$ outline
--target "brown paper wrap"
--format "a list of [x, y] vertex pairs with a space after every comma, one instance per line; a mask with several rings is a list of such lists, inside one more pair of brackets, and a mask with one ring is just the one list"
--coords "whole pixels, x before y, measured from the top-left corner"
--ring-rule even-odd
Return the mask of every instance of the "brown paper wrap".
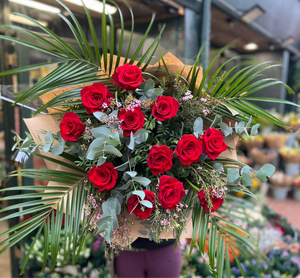
[[[45, 115], [29, 119], [25, 119], [25, 122], [35, 142], [39, 144], [40, 140], [37, 135], [38, 131], [45, 130], [50, 131], [55, 134], [59, 131], [59, 123], [57, 117], [50, 115]], [[186, 66], [178, 59], [170, 53], [168, 53], [163, 57], [169, 72], [176, 74], [179, 72], [183, 77], [187, 79], [191, 66]], [[130, 215], [129, 211], [125, 216], [128, 220], [134, 224], [131, 229], [130, 238], [131, 243], [139, 237], [148, 237], [139, 233], [139, 230], [145, 230], [144, 225], [141, 224], [142, 220], [137, 219], [134, 215]], [[45, 94], [40, 97], [45, 104], [58, 95], [75, 88], [83, 87], [90, 84], [83, 84], [81, 85], [69, 86], [57, 89]], [[182, 234], [181, 238], [192, 238], [193, 227], [192, 226], [192, 210], [190, 210], [186, 226]], [[232, 148], [235, 149], [235, 148], [238, 137], [233, 135], [225, 138], [224, 140], [227, 145]], [[221, 157], [236, 159], [237, 158], [235, 150], [227, 150], [221, 154]], [[200, 67], [198, 78], [195, 86], [196, 90], [199, 88], [203, 75], [203, 71]], [[48, 168], [50, 169], [63, 170], [53, 162], [45, 161]], [[174, 234], [171, 230], [170, 232], [162, 232], [161, 239], [174, 238]], [[160, 64], [162, 65], [162, 61], [153, 66], [147, 67], [147, 70], [154, 74], [156, 69], [158, 69]], [[58, 156], [54, 156], [50, 153], [45, 153], [41, 151], [42, 154], [63, 161], [65, 160]], [[114, 55], [113, 60], [113, 67], [111, 73], [114, 73], [117, 58]], [[48, 108], [49, 113], [56, 113], [57, 109]], [[57, 183], [51, 182], [47, 186], [54, 186], [58, 185]], [[121, 57], [120, 64], [124, 64], [124, 58]], [[44, 134], [39, 134], [42, 141], [45, 136]], [[103, 78], [107, 78], [108, 74], [105, 75], [107, 76], [99, 78], [99, 82]], [[155, 75], [160, 74], [160, 78], [162, 75], [157, 71]], [[235, 115], [236, 111], [232, 111], [233, 115]], [[107, 62], [109, 65], [109, 56]], [[161, 67], [159, 68], [164, 69], [163, 65]]]

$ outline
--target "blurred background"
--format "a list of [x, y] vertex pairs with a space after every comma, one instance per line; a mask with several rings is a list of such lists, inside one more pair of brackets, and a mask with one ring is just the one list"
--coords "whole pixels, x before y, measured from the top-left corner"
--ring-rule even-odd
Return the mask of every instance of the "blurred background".
[[[226, 45], [230, 45], [212, 67], [211, 73], [228, 59], [237, 56], [241, 58], [227, 64], [225, 70], [237, 65], [237, 69], [243, 68], [243, 61], [250, 58], [258, 62], [270, 62], [282, 64], [263, 73], [269, 77], [277, 79], [287, 83], [295, 91], [296, 95], [289, 95], [284, 86], [276, 86], [261, 90], [258, 94], [299, 103], [300, 83], [300, 0], [127, 0], [132, 7], [135, 18], [135, 27], [132, 48], [132, 54], [146, 30], [154, 12], [156, 15], [155, 22], [145, 43], [145, 47], [151, 44], [158, 34], [162, 24], [168, 24], [161, 38], [161, 49], [163, 54], [171, 52], [186, 64], [192, 64], [200, 47], [204, 47], [201, 63], [205, 71], [218, 50]], [[300, 272], [300, 244], [298, 238], [298, 229], [300, 229], [300, 186], [299, 169], [300, 157], [298, 133], [293, 134], [274, 127], [266, 122], [262, 122], [261, 134], [252, 140], [241, 141], [238, 145], [239, 159], [255, 168], [266, 163], [273, 163], [278, 169], [272, 180], [264, 184], [253, 178], [252, 190], [258, 194], [260, 200], [252, 202], [249, 213], [254, 219], [251, 228], [257, 242], [273, 263], [266, 265], [253, 262], [264, 274], [257, 274], [252, 266], [245, 262], [243, 266], [250, 277], [296, 277]], [[25, 35], [2, 25], [13, 24], [34, 31], [38, 31], [32, 23], [11, 13], [14, 12], [28, 15], [50, 29], [69, 43], [76, 45], [73, 35], [68, 27], [57, 14], [62, 13], [65, 17], [70, 18], [68, 12], [54, 0], [0, 0], [0, 35], [12, 36], [22, 40]], [[31, 117], [32, 111], [26, 108], [14, 107], [9, 102], [0, 100], [0, 181], [6, 172], [22, 166], [12, 159], [11, 149], [14, 143], [12, 129], [25, 138], [26, 127], [21, 119]], [[105, 262], [101, 238], [88, 238], [78, 267], [67, 269], [57, 269], [56, 277], [106, 277]], [[50, 56], [14, 43], [0, 40], [0, 72], [36, 63], [55, 61], [55, 57]], [[10, 92], [25, 90], [53, 70], [57, 66], [52, 66], [8, 77], [0, 77], [1, 94], [2, 98], [9, 98]], [[22, 244], [0, 255], [0, 277], [19, 277], [19, 267], [31, 237], [27, 236]], [[283, 103], [272, 104], [267, 102], [255, 103], [271, 112], [291, 127], [300, 122], [300, 111]], [[185, 256], [182, 277], [207, 277], [208, 273], [197, 252], [190, 257]], [[76, 15], [91, 44], [92, 40], [83, 8], [80, 0], [62, 0]], [[89, 10], [101, 42], [101, 13], [103, 8], [101, 0], [84, 0]], [[36, 256], [30, 259], [30, 264], [24, 277], [50, 277], [48, 272], [42, 274], [37, 271], [41, 268], [39, 258], [44, 254], [41, 245], [35, 247]], [[115, 0], [122, 10], [127, 30], [123, 41], [129, 41], [131, 22], [130, 12], [121, 0]], [[120, 20], [116, 7], [108, 5], [106, 12], [113, 16], [115, 23], [115, 38], [119, 39]], [[23, 219], [0, 222], [0, 234]], [[30, 180], [24, 179], [9, 180], [4, 186], [31, 184]], [[28, 159], [26, 167], [44, 168], [43, 161]], [[232, 268], [232, 277], [240, 277], [239, 271], [233, 263]], [[187, 246], [182, 242], [183, 254], [188, 254]], [[154, 64], [160, 56], [156, 52], [154, 59]], [[8, 203], [2, 201], [1, 208], [5, 208]], [[41, 34], [45, 39], [49, 39], [46, 34]], [[247, 198], [239, 194], [236, 198]], [[31, 38], [33, 44], [40, 44]]]

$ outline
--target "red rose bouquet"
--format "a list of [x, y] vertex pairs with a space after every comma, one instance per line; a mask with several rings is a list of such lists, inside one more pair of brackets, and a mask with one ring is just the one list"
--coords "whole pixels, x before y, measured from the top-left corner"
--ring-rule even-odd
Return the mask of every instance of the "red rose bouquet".
[[[8, 243], [1, 252], [12, 246], [33, 230], [38, 229], [37, 237], [44, 230], [45, 268], [48, 258], [48, 252], [51, 252], [51, 269], [55, 268], [61, 231], [64, 230], [64, 255], [72, 255], [75, 262], [87, 233], [101, 234], [106, 241], [108, 250], [120, 249], [128, 245], [139, 236], [158, 242], [164, 238], [190, 237], [192, 246], [197, 245], [203, 257], [206, 238], [209, 238], [208, 251], [209, 259], [206, 263], [215, 277], [222, 277], [224, 262], [229, 260], [228, 252], [239, 249], [244, 254], [258, 256], [259, 250], [251, 240], [249, 234], [233, 222], [232, 206], [245, 207], [242, 201], [236, 202], [231, 192], [240, 192], [254, 196], [246, 187], [252, 184], [250, 173], [253, 169], [235, 160], [235, 140], [243, 131], [247, 136], [257, 134], [259, 125], [255, 123], [255, 118], [262, 117], [280, 126], [285, 127], [279, 120], [253, 104], [248, 100], [265, 100], [248, 96], [261, 88], [261, 80], [250, 83], [262, 70], [255, 73], [256, 64], [232, 75], [230, 71], [217, 78], [219, 72], [225, 64], [205, 83], [211, 65], [202, 77], [202, 69], [198, 67], [201, 50], [193, 66], [185, 66], [175, 57], [170, 54], [165, 55], [157, 65], [150, 66], [151, 59], [159, 43], [159, 36], [140, 59], [136, 60], [147, 36], [147, 32], [132, 57], [122, 57], [122, 39], [116, 56], [108, 52], [106, 17], [103, 11], [103, 37], [101, 54], [90, 13], [86, 10], [94, 45], [92, 50], [78, 22], [70, 10], [62, 4], [71, 16], [74, 25], [62, 17], [70, 27], [78, 41], [80, 53], [46, 28], [36, 24], [54, 38], [58, 45], [43, 40], [45, 47], [33, 46], [56, 57], [60, 66], [28, 90], [19, 95], [17, 103], [24, 101], [31, 102], [40, 97], [45, 104], [36, 111], [36, 115], [47, 109], [51, 114], [25, 120], [30, 132], [26, 140], [16, 135], [15, 149], [44, 158], [49, 168], [45, 170], [25, 169], [12, 172], [7, 177], [20, 176], [50, 181], [48, 186], [23, 186], [21, 190], [31, 190], [27, 193], [7, 197], [3, 199], [32, 199], [4, 210], [23, 209], [2, 219], [35, 213], [34, 216], [2, 234], [13, 233], [0, 244]], [[274, 166], [268, 164], [255, 172], [256, 177], [264, 182], [275, 172]], [[17, 39], [2, 36], [2, 38], [18, 43]], [[274, 84], [267, 79], [262, 87]], [[31, 67], [12, 72], [21, 72]], [[44, 66], [34, 64], [33, 68]]]

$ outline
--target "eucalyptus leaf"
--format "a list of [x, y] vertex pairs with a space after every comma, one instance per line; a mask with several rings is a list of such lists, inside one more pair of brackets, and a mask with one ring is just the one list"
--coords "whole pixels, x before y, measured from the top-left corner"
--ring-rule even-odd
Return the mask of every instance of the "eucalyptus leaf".
[[129, 161], [126, 162], [120, 165], [115, 167], [116, 170], [120, 171], [124, 171], [128, 168], [129, 162]]
[[235, 125], [235, 129], [236, 133], [240, 133], [240, 132], [244, 131], [244, 129], [246, 125], [246, 123], [244, 122], [238, 122], [240, 123], [236, 122]]
[[57, 144], [53, 146], [51, 152], [52, 155], [59, 155], [63, 153], [64, 151], [64, 145], [60, 144]]
[[149, 201], [147, 200], [143, 200], [139, 203], [146, 207], [151, 208], [153, 208], [153, 204]]
[[111, 130], [109, 128], [105, 127], [99, 127], [91, 129], [91, 131], [92, 135], [96, 138], [101, 137], [99, 138], [107, 136], [112, 134]]
[[145, 192], [141, 190], [135, 190], [137, 191], [133, 191], [132, 194], [135, 195], [139, 196], [141, 199], [142, 200], [144, 200], [145, 196]]
[[268, 177], [272, 176], [274, 174], [276, 169], [275, 166], [274, 166], [270, 164], [265, 164], [261, 169], [262, 172]]
[[124, 172], [132, 178], [136, 176], [137, 174], [137, 172], [135, 171], [126, 171], [128, 172]]
[[236, 169], [229, 169], [227, 175], [227, 183], [232, 184], [237, 184], [240, 178], [239, 171]]
[[107, 115], [105, 113], [101, 112], [94, 112], [93, 114], [98, 120], [102, 119], [103, 116], [105, 120], [107, 117]]
[[214, 163], [213, 166], [214, 170], [221, 172], [223, 168], [224, 168], [222, 163]]
[[140, 144], [146, 142], [148, 138], [149, 134], [145, 129], [141, 129], [137, 131], [134, 135], [134, 141], [138, 144]]
[[45, 152], [49, 152], [50, 148], [51, 148], [51, 144], [45, 144], [43, 147], [43, 151]]
[[194, 122], [193, 128], [194, 134], [196, 133], [202, 135], [203, 133], [203, 119], [200, 117], [198, 117]]
[[258, 129], [260, 125], [261, 124], [257, 124], [253, 126], [252, 125], [251, 131], [251, 135], [255, 136], [256, 135], [258, 134]]
[[162, 88], [156, 88], [153, 90], [153, 94], [156, 96], [162, 96], [164, 91]]
[[104, 148], [104, 150], [105, 152], [113, 154], [119, 157], [122, 157], [122, 154], [119, 150], [112, 146], [108, 145], [107, 144]]
[[253, 184], [252, 178], [250, 177], [248, 173], [244, 172], [243, 172], [241, 176], [241, 181], [242, 185], [247, 186], [249, 186]]
[[222, 120], [222, 118], [218, 116], [215, 116], [215, 117], [210, 127], [211, 128], [212, 128], [218, 125]]
[[146, 92], [149, 90], [151, 90], [155, 88], [155, 81], [154, 83], [153, 79], [149, 79], [145, 82], [144, 86], [143, 91]]
[[264, 172], [260, 170], [259, 170], [257, 171], [256, 171], [255, 175], [259, 180], [263, 182], [267, 182], [267, 178]]
[[53, 143], [54, 139], [53, 140], [53, 136], [51, 132], [52, 131], [48, 131], [45, 136], [45, 142], [49, 144]]
[[137, 178], [137, 176], [133, 178], [133, 181], [137, 182], [141, 184], [146, 187], [148, 185], [151, 183], [151, 182], [152, 181], [147, 178], [138, 176]]
[[100, 166], [106, 162], [107, 157], [101, 156], [103, 157], [101, 157], [98, 159], [97, 166]]
[[226, 123], [220, 122], [219, 125], [224, 136], [225, 137], [226, 137], [232, 134], [232, 132], [233, 132], [231, 127], [229, 127]]
[[128, 180], [126, 184], [119, 187], [116, 187], [117, 190], [126, 190], [131, 186], [132, 182], [132, 180]]
[[135, 139], [132, 131], [131, 131], [129, 144], [127, 146], [129, 149], [134, 150], [135, 146]]
[[244, 166], [241, 170], [241, 174], [246, 173], [247, 173], [249, 176], [251, 171], [250, 168], [248, 166]]

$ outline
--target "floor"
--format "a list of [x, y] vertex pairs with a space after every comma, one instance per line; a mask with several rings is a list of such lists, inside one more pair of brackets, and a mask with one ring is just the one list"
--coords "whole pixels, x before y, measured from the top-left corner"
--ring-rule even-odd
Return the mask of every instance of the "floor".
[[[9, 249], [4, 252], [5, 253], [0, 254], [0, 277], [3, 278], [11, 278], [11, 274], [10, 257], [10, 251]], [[8, 230], [8, 221], [2, 221], [4, 222], [0, 222], [0, 234]], [[1, 242], [7, 238], [7, 236], [2, 236], [4, 237], [0, 237], [0, 242]], [[2, 250], [2, 245], [1, 248]]]
[[287, 218], [288, 222], [294, 225], [294, 227], [300, 230], [300, 202], [296, 201], [291, 198], [289, 198], [283, 201], [268, 197], [267, 200], [267, 205], [274, 211], [279, 214], [280, 214], [286, 218]]

